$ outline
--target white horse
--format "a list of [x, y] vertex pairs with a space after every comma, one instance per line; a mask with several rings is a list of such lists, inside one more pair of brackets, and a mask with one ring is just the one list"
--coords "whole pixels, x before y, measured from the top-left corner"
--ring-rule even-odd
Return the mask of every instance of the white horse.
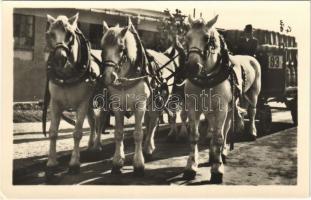
[[[165, 88], [165, 86], [173, 84], [173, 78], [168, 80], [165, 84], [165, 78], [169, 76], [174, 69], [174, 65], [171, 63], [159, 71], [157, 71], [158, 67], [170, 61], [164, 54], [150, 50], [145, 51], [141, 44], [137, 33], [129, 18], [129, 25], [126, 27], [108, 27], [107, 23], [103, 21], [103, 36], [101, 41], [102, 53], [102, 60], [104, 67], [104, 79], [105, 83], [108, 87], [109, 94], [110, 106], [115, 115], [116, 124], [115, 129], [115, 139], [116, 147], [113, 159], [112, 173], [121, 173], [121, 169], [124, 164], [124, 152], [123, 141], [124, 137], [123, 130], [125, 113], [132, 112], [135, 116], [135, 128], [134, 133], [135, 150], [133, 162], [134, 170], [134, 174], [140, 176], [144, 174], [145, 160], [143, 156], [143, 151], [147, 157], [153, 152], [155, 148], [153, 139], [159, 115], [165, 108], [163, 107], [167, 97], [171, 92], [171, 87]], [[145, 116], [146, 134], [145, 141], [143, 150], [143, 139], [142, 121]], [[152, 88], [160, 88], [156, 86], [164, 86], [163, 90], [154, 91]], [[146, 58], [146, 53], [152, 62], [149, 67]], [[156, 102], [163, 105], [158, 109], [155, 109]], [[161, 97], [166, 96], [164, 99], [160, 98], [156, 100], [156, 94], [160, 94]]]
[[[223, 39], [214, 27], [218, 17], [218, 15], [206, 23], [201, 19], [194, 21], [189, 17], [191, 27], [186, 36], [188, 55], [186, 64], [187, 78], [185, 82], [185, 95], [190, 98], [186, 98], [186, 107], [190, 125], [190, 138], [191, 149], [185, 171], [183, 176], [188, 179], [194, 179], [198, 166], [198, 146], [199, 134], [198, 127], [200, 120], [200, 115], [203, 113], [209, 124], [207, 132], [212, 136], [210, 144], [211, 180], [212, 183], [221, 183], [224, 171], [222, 154], [226, 155], [226, 142], [227, 134], [231, 126], [232, 108], [236, 108], [236, 102], [233, 102], [234, 96], [232, 92], [232, 86], [228, 78], [231, 63], [236, 71], [245, 71], [246, 80], [243, 88], [244, 92], [244, 97], [250, 106], [248, 112], [251, 124], [250, 130], [253, 135], [256, 135], [255, 119], [257, 99], [261, 88], [261, 70], [260, 65], [255, 58], [248, 56], [233, 56], [229, 55], [226, 49], [226, 45]], [[242, 115], [238, 112], [236, 112], [236, 121], [243, 125]], [[237, 111], [241, 109], [235, 109]]]
[[[92, 110], [90, 104], [92, 97], [98, 90], [102, 90], [98, 83], [97, 79], [100, 73], [100, 63], [90, 53], [90, 48], [82, 33], [77, 29], [78, 13], [69, 19], [65, 16], [58, 16], [57, 19], [47, 14], [47, 19], [49, 24], [49, 28], [46, 34], [47, 38], [47, 43], [51, 48], [47, 69], [48, 73], [45, 100], [46, 101], [44, 118], [46, 118], [46, 110], [48, 105], [50, 105], [51, 115], [51, 123], [49, 131], [50, 145], [47, 164], [46, 176], [48, 181], [54, 176], [55, 170], [58, 164], [56, 152], [56, 144], [61, 116], [63, 111], [70, 109], [76, 111], [76, 121], [73, 135], [74, 141], [74, 145], [69, 165], [69, 173], [78, 173], [80, 168], [80, 153], [79, 144], [83, 134], [82, 130], [84, 120], [87, 114], [92, 122], [99, 117]], [[92, 135], [96, 129], [100, 130], [101, 123], [94, 124], [90, 122]], [[97, 146], [100, 142], [100, 131], [96, 140]], [[91, 137], [89, 144], [92, 148], [94, 138]], [[43, 131], [45, 134], [45, 119], [43, 125]]]

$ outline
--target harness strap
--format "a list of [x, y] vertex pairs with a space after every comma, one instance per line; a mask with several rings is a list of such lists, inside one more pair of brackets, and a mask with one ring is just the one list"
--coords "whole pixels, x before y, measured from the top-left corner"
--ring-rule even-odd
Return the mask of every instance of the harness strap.
[[157, 72], [159, 72], [167, 66], [179, 56], [179, 54], [176, 55], [172, 58], [159, 68], [158, 67]]

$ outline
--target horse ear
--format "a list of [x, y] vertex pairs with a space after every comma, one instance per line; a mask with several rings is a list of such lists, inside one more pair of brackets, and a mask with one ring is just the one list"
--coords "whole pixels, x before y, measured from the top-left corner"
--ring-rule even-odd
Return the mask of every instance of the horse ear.
[[103, 20], [102, 24], [103, 22], [103, 35], [109, 28], [106, 22]]
[[190, 25], [191, 27], [193, 23], [193, 20], [190, 14], [188, 17], [188, 21]]
[[55, 22], [57, 20], [55, 18], [48, 14], [47, 15], [47, 21], [51, 24]]
[[124, 38], [127, 32], [129, 31], [130, 27], [131, 26], [126, 26], [128, 27], [123, 28], [120, 33], [121, 38]]
[[218, 16], [217, 14], [214, 18], [207, 22], [206, 26], [208, 27], [206, 28], [210, 28], [217, 22]]
[[79, 13], [75, 13], [77, 14], [68, 19], [69, 24], [70, 23], [74, 30], [77, 28], [77, 22], [79, 17]]

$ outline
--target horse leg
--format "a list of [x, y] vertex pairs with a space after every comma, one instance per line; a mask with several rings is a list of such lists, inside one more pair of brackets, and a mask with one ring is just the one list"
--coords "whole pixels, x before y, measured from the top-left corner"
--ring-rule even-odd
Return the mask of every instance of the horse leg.
[[257, 136], [257, 130], [255, 124], [256, 109], [257, 103], [258, 94], [255, 90], [251, 90], [247, 92], [247, 97], [249, 104], [248, 108], [247, 110], [250, 121], [250, 134], [255, 140]]
[[[214, 131], [213, 127], [211, 126], [207, 126], [207, 132], [205, 136], [205, 140], [206, 144], [210, 144], [211, 139]], [[215, 117], [207, 112], [205, 113], [204, 114], [204, 118], [205, 116], [204, 123], [206, 123], [208, 125], [208, 123], [212, 120], [211, 118]], [[208, 119], [210, 120], [207, 120]]]
[[[144, 174], [144, 159], [142, 149], [143, 136], [142, 123], [142, 119], [144, 118], [145, 110], [141, 110], [139, 109], [135, 111], [135, 128], [134, 133], [135, 151], [133, 161], [134, 171], [134, 175], [137, 176], [143, 176]], [[152, 129], [152, 127], [149, 128]]]
[[248, 109], [248, 113], [250, 120], [250, 124], [251, 124], [250, 128], [250, 132], [254, 139], [256, 139], [257, 135], [257, 132], [255, 124], [256, 109], [257, 105], [258, 98], [261, 88], [261, 79], [260, 70], [260, 66], [257, 66], [256, 75], [254, 82], [251, 87], [247, 92], [247, 99], [250, 106]]
[[174, 142], [176, 139], [177, 130], [176, 119], [177, 118], [176, 115], [176, 110], [171, 111], [173, 112], [173, 116], [170, 116], [169, 114], [168, 119], [170, 126], [170, 130], [167, 137], [167, 141], [172, 142]]
[[187, 163], [186, 168], [184, 172], [183, 177], [188, 180], [194, 179], [196, 175], [196, 173], [198, 166], [198, 156], [199, 158], [198, 152], [198, 148], [199, 132], [198, 128], [200, 120], [200, 112], [191, 110], [193, 111], [189, 111], [189, 116], [190, 132], [189, 136], [190, 146], [190, 151]]
[[222, 183], [222, 179], [224, 171], [223, 160], [222, 162], [222, 157], [221, 157], [224, 144], [224, 133], [223, 135], [225, 123], [227, 115], [227, 109], [229, 109], [225, 107], [223, 111], [219, 111], [214, 113], [214, 120], [211, 121], [210, 126], [213, 126], [213, 135], [210, 144], [210, 154], [212, 157], [211, 162], [212, 160], [211, 171], [211, 183]]
[[87, 114], [88, 121], [90, 128], [90, 135], [88, 143], [88, 150], [91, 150], [92, 146], [93, 148], [94, 142], [95, 130], [95, 126], [94, 111], [90, 109], [89, 110]]
[[123, 142], [124, 138], [124, 132], [123, 128], [124, 124], [124, 112], [118, 111], [115, 112], [115, 130], [114, 134], [115, 140], [115, 151], [112, 164], [113, 166], [111, 172], [113, 174], [120, 174], [122, 173], [121, 170], [124, 164], [125, 155], [124, 152], [124, 146]]
[[48, 159], [46, 166], [47, 167], [46, 172], [46, 177], [48, 181], [51, 178], [53, 178], [56, 167], [58, 165], [56, 149], [56, 143], [58, 135], [58, 132], [61, 115], [61, 110], [58, 104], [52, 100], [51, 101], [51, 123], [49, 131], [49, 135], [50, 143]]
[[228, 133], [231, 127], [231, 125], [232, 117], [231, 119], [232, 112], [228, 112], [225, 123], [224, 128], [224, 143], [222, 151], [222, 160], [225, 165], [226, 163], [226, 159], [228, 154], [228, 150], [227, 139]]
[[183, 105], [182, 108], [180, 115], [181, 119], [182, 123], [181, 121], [181, 126], [180, 130], [179, 139], [182, 140], [182, 141], [187, 139], [188, 137], [187, 121], [187, 113]]
[[89, 103], [88, 101], [83, 101], [79, 106], [76, 113], [76, 122], [75, 129], [73, 133], [74, 143], [74, 145], [71, 157], [69, 164], [69, 173], [75, 174], [79, 173], [80, 167], [80, 151], [79, 147], [80, 141], [83, 135], [83, 131], [82, 130], [85, 117], [86, 116], [88, 111]]
[[[152, 157], [152, 155], [155, 149], [154, 138], [159, 118], [158, 117], [159, 113], [156, 111], [148, 111], [145, 116], [146, 132], [146, 137], [144, 143], [144, 151], [143, 149], [144, 158], [147, 160], [145, 161], [150, 161]], [[138, 123], [136, 122], [135, 122], [136, 124]]]
[[95, 141], [92, 149], [96, 151], [102, 151], [101, 135], [103, 132], [104, 124], [108, 117], [108, 115], [109, 113], [100, 109], [96, 109], [95, 112], [95, 133], [96, 133], [95, 137]]

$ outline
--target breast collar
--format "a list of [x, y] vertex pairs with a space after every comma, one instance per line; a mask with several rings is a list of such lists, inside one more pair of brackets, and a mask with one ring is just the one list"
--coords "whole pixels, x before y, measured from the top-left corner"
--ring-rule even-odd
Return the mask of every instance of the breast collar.
[[55, 48], [53, 50], [49, 55], [47, 63], [47, 78], [53, 82], [54, 83], [60, 86], [68, 86], [77, 84], [89, 78], [90, 74], [90, 45], [88, 41], [87, 41], [82, 33], [78, 28], [75, 32], [75, 38], [78, 43], [79, 47], [78, 54], [78, 60], [75, 64], [74, 67], [74, 71], [70, 77], [61, 76], [63, 75], [57, 71], [53, 66], [53, 62], [55, 62], [54, 54], [58, 48], [62, 48], [66, 51], [67, 57], [70, 56], [71, 52], [71, 48], [72, 44], [70, 43], [67, 45], [63, 43], [61, 43], [57, 44]]

